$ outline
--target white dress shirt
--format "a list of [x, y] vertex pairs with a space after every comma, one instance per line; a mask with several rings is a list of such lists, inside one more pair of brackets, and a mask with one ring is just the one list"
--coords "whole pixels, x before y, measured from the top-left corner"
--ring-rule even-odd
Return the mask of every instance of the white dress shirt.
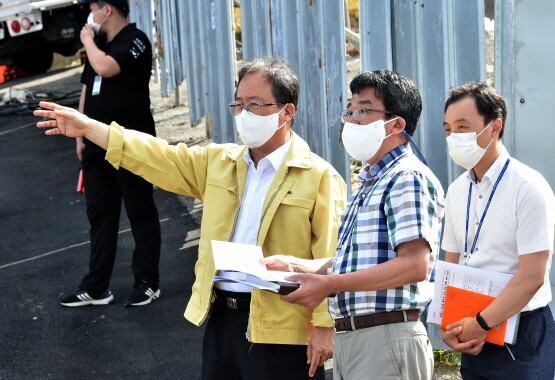
[[[231, 242], [256, 245], [263, 210], [264, 200], [279, 168], [283, 162], [291, 144], [291, 138], [286, 143], [259, 161], [256, 168], [250, 156], [249, 149], [246, 150], [243, 158], [248, 164], [248, 169], [245, 189], [236, 224]], [[213, 284], [220, 289], [235, 292], [251, 292], [252, 288], [242, 284], [219, 282]]]
[[[468, 261], [469, 266], [483, 268], [513, 274], [517, 272], [519, 264], [518, 256], [548, 250], [550, 254], [547, 265], [544, 283], [522, 311], [532, 310], [547, 305], [552, 299], [549, 275], [553, 251], [554, 237], [555, 201], [553, 191], [541, 174], [511, 157], [505, 173], [501, 179], [492, 199], [481, 228], [475, 250]], [[466, 219], [470, 182], [473, 187], [470, 200], [467, 250], [470, 251], [478, 225], [495, 183], [505, 163], [510, 156], [504, 148], [501, 154], [485, 174], [480, 182], [476, 182], [474, 174], [471, 169], [460, 176], [449, 186], [446, 199], [445, 225], [442, 246], [445, 251], [460, 253], [460, 264], [464, 259]]]

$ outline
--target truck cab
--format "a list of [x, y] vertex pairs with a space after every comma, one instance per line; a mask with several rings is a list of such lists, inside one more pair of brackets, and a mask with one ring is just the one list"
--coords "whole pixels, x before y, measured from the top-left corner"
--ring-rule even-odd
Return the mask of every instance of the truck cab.
[[14, 65], [29, 74], [45, 72], [51, 67], [54, 52], [67, 56], [74, 55], [82, 46], [80, 39], [80, 30], [85, 23], [89, 10], [88, 6], [81, 5], [75, 0], [0, 0], [0, 65]]

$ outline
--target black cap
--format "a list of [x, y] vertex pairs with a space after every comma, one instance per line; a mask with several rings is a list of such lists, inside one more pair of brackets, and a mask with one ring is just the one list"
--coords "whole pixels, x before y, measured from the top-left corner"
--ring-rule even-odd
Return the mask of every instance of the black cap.
[[[128, 0], [101, 0], [112, 5], [120, 9], [126, 16], [129, 12], [129, 5]], [[79, 0], [79, 3], [87, 4], [96, 2], [99, 0]]]

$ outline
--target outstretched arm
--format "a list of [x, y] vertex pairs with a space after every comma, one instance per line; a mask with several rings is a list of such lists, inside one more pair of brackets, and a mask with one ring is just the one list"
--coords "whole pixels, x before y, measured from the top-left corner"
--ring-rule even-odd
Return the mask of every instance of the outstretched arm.
[[48, 135], [64, 135], [70, 137], [84, 137], [107, 150], [109, 134], [109, 126], [105, 124], [89, 118], [83, 114], [71, 108], [58, 105], [53, 103], [45, 102], [40, 102], [39, 105], [47, 110], [34, 110], [33, 115], [53, 119], [45, 121], [38, 122], [36, 127], [43, 128], [49, 128], [44, 133]]

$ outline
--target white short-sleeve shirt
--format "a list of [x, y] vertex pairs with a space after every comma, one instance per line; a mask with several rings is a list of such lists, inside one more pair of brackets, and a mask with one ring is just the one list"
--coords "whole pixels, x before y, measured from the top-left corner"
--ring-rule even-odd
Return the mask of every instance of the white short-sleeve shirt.
[[469, 211], [469, 221], [467, 250], [470, 251], [479, 222], [494, 185], [506, 161], [510, 158], [510, 162], [494, 194], [482, 226], [475, 249], [468, 262], [470, 266], [514, 274], [518, 271], [519, 260], [518, 256], [548, 250], [550, 254], [547, 265], [544, 283], [522, 311], [532, 310], [547, 305], [551, 300], [551, 290], [549, 278], [554, 242], [555, 200], [552, 189], [541, 174], [513, 158], [504, 150], [478, 184], [471, 170], [458, 177], [448, 188], [446, 199], [444, 235], [442, 241], [442, 250], [460, 254], [460, 263], [462, 263], [465, 246], [465, 230], [470, 182], [473, 188]]

